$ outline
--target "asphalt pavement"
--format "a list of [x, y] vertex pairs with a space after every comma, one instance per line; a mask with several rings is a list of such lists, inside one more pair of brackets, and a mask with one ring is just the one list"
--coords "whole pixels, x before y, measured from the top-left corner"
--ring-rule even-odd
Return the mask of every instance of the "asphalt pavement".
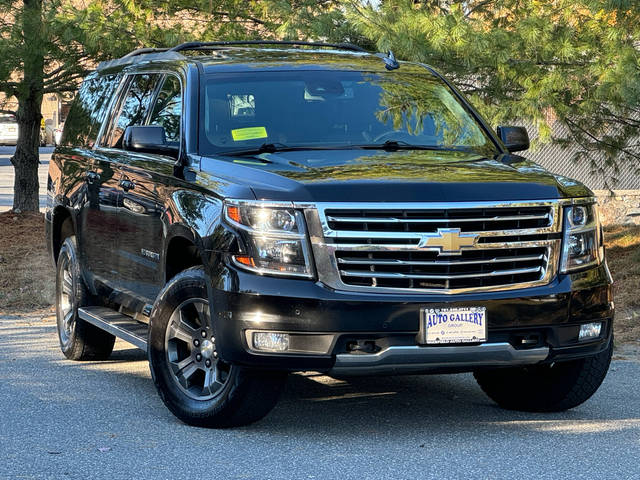
[[[0, 212], [6, 211], [11, 209], [13, 205], [13, 194], [14, 172], [10, 159], [16, 148], [12, 146], [0, 146]], [[41, 147], [40, 152], [39, 181], [40, 190], [39, 194], [41, 211], [43, 210], [46, 200], [46, 184], [49, 162], [53, 151], [53, 147]]]
[[340, 381], [316, 374], [291, 375], [281, 401], [269, 416], [257, 424], [232, 430], [209, 430], [185, 426], [169, 413], [155, 392], [144, 353], [118, 340], [112, 359], [102, 362], [74, 362], [65, 360], [59, 349], [53, 319], [0, 317], [0, 478], [55, 479], [178, 479], [182, 478], [217, 479], [449, 479], [640, 479], [640, 363], [636, 360], [615, 360], [603, 386], [590, 401], [571, 411], [554, 414], [531, 414], [501, 410], [486, 398], [469, 374], [439, 376], [374, 377]]

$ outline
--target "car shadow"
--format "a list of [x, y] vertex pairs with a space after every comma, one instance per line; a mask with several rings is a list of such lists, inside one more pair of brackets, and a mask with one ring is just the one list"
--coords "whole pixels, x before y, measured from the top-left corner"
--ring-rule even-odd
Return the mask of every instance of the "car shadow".
[[[542, 431], [552, 434], [583, 434], [630, 428], [640, 430], [640, 415], [630, 414], [622, 409], [611, 409], [609, 401], [603, 401], [604, 395], [621, 399], [623, 392], [597, 392], [595, 396], [584, 404], [569, 411], [552, 413], [535, 413], [505, 410], [499, 407], [484, 394], [473, 378], [472, 374], [357, 377], [339, 380], [317, 374], [307, 373], [289, 376], [285, 391], [275, 409], [262, 421], [246, 428], [256, 431], [267, 431], [287, 435], [316, 436], [320, 433], [328, 435], [397, 435], [446, 434], [454, 429], [459, 434], [477, 435], [481, 431], [497, 434], [513, 432]], [[604, 381], [603, 390], [610, 390], [612, 382]]]

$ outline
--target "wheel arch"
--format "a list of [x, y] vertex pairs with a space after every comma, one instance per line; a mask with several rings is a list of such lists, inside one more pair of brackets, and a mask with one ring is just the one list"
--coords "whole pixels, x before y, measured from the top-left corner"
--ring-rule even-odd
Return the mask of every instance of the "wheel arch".
[[189, 268], [196, 266], [205, 266], [201, 241], [191, 231], [185, 227], [177, 227], [171, 236], [167, 238], [164, 256], [164, 281], [166, 283], [177, 274]]
[[164, 281], [167, 282], [177, 274], [191, 267], [202, 266], [207, 274], [211, 273], [212, 263], [216, 261], [214, 252], [225, 249], [230, 240], [229, 236], [224, 234], [221, 229], [222, 199], [213, 193], [193, 190], [178, 190], [172, 194], [167, 209], [171, 214], [166, 216], [165, 225], [166, 233], [164, 243], [162, 263], [164, 270]]
[[60, 249], [65, 238], [77, 231], [75, 219], [73, 215], [68, 209], [63, 206], [58, 206], [53, 210], [52, 221], [51, 250], [54, 262], [57, 262]]

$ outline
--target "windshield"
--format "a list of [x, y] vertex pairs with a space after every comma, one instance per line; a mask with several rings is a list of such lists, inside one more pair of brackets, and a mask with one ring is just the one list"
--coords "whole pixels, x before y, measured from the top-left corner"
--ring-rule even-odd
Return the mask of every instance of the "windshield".
[[256, 148], [266, 143], [289, 147], [334, 148], [381, 145], [387, 142], [397, 142], [404, 147], [413, 145], [469, 151], [490, 157], [498, 153], [496, 146], [471, 114], [443, 82], [431, 74], [374, 73], [346, 71], [288, 71], [284, 72], [257, 72], [211, 75], [203, 84], [200, 152], [204, 155]]

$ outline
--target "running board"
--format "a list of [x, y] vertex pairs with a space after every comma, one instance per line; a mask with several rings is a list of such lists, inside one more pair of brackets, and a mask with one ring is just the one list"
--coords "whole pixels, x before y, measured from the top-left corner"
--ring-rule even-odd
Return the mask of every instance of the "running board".
[[148, 326], [114, 310], [104, 307], [92, 306], [94, 307], [82, 307], [78, 309], [78, 314], [81, 319], [124, 340], [147, 352], [147, 344]]

